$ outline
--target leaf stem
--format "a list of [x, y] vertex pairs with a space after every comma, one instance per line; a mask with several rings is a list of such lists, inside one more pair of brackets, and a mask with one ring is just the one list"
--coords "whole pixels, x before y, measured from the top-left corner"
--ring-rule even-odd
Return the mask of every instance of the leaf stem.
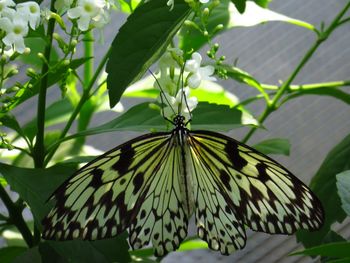
[[[97, 68], [94, 74], [86, 88], [86, 89], [83, 90], [83, 93], [74, 111], [70, 117], [59, 138], [57, 139], [59, 140], [63, 139], [65, 137], [74, 121], [85, 103], [90, 97], [90, 93], [97, 79], [104, 67], [109, 57], [110, 51], [111, 53], [111, 48], [109, 48], [109, 49], [104, 56]], [[48, 154], [45, 160], [45, 165], [47, 165], [57, 150], [60, 144], [57, 144]]]
[[[318, 83], [307, 84], [297, 85], [290, 85], [288, 91], [294, 92], [295, 91], [308, 90], [322, 88], [337, 88], [346, 86], [350, 86], [350, 80], [344, 80], [342, 81], [337, 81]], [[279, 88], [279, 86], [275, 85], [265, 84], [261, 84], [262, 87], [266, 90], [278, 90]]]
[[[275, 95], [271, 101], [267, 105], [265, 109], [259, 118], [259, 123], [262, 124], [270, 114], [278, 108], [278, 103], [280, 99], [289, 88], [291, 84], [301, 70], [310, 59], [318, 48], [331, 34], [337, 27], [339, 22], [344, 15], [350, 7], [350, 2], [345, 5], [345, 6], [338, 14], [331, 23], [328, 28], [324, 31], [320, 32], [318, 38], [306, 53], [298, 65], [285, 82], [281, 86], [277, 91]], [[245, 144], [257, 130], [256, 126], [250, 129], [250, 130], [244, 138], [243, 141]]]
[[16, 205], [11, 199], [6, 191], [2, 185], [0, 183], [0, 197], [1, 199], [4, 203], [8, 211], [9, 215], [9, 223], [13, 223], [15, 225], [22, 235], [28, 247], [32, 247], [35, 245], [34, 244], [31, 232], [26, 223], [22, 215], [22, 208], [17, 206]]

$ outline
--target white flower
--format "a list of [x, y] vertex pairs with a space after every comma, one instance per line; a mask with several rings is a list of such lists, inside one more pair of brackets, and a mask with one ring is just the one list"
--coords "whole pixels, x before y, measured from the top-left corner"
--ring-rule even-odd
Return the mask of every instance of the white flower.
[[55, 8], [59, 14], [61, 14], [68, 10], [72, 5], [73, 4], [73, 0], [56, 0], [55, 4], [54, 5]]
[[214, 72], [214, 67], [209, 65], [204, 67], [201, 67], [201, 63], [202, 59], [201, 55], [196, 52], [192, 54], [192, 59], [187, 61], [185, 66], [185, 70], [190, 72], [188, 79], [187, 78], [188, 86], [191, 88], [196, 88], [200, 85], [202, 80], [207, 80], [214, 81], [217, 79], [216, 78], [212, 76]]
[[209, 2], [209, 0], [198, 0], [201, 2], [199, 3], [205, 4]]
[[4, 16], [5, 15], [9, 12], [12, 12], [8, 10], [14, 10], [11, 8], [9, 8], [14, 6], [17, 4], [11, 0], [0, 0], [0, 16]]
[[177, 80], [178, 78], [175, 80], [170, 77], [166, 72], [161, 72], [161, 76], [154, 83], [154, 88], [158, 89], [167, 93], [171, 95], [174, 95], [176, 91], [177, 87]]
[[69, 18], [73, 19], [77, 19], [78, 27], [81, 31], [85, 31], [89, 29], [89, 26], [92, 19], [96, 22], [96, 18], [100, 17], [102, 18], [101, 14], [105, 11], [102, 9], [106, 6], [106, 2], [103, 0], [78, 0], [77, 2], [77, 6], [71, 9], [69, 9], [67, 13]]
[[11, 47], [19, 53], [23, 53], [25, 49], [24, 41], [24, 37], [27, 35], [28, 31], [28, 22], [16, 13], [16, 14], [13, 15], [12, 19], [11, 19], [7, 17], [0, 18], [0, 29], [4, 30], [6, 33], [6, 35], [2, 40], [5, 45]]
[[17, 12], [19, 12], [20, 17], [21, 16], [28, 21], [30, 26], [32, 29], [36, 29], [39, 25], [40, 21], [40, 7], [36, 2], [30, 1], [28, 2], [27, 2], [19, 4], [16, 6]]
[[169, 119], [172, 120], [172, 118], [179, 114], [184, 117], [185, 117], [186, 120], [190, 120], [191, 116], [191, 113], [198, 103], [197, 97], [193, 97], [189, 98], [189, 88], [187, 87], [179, 90], [176, 96], [176, 97], [171, 96], [167, 93], [161, 94], [163, 102], [164, 103], [168, 105], [163, 109], [164, 116]]

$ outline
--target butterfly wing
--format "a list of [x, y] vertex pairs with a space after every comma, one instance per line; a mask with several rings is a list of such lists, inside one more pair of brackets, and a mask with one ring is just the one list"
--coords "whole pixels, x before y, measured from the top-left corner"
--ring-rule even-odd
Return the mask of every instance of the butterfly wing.
[[[309, 188], [282, 166], [270, 158], [252, 148], [221, 134], [208, 131], [192, 131], [188, 140], [193, 169], [192, 173], [198, 185], [195, 194], [197, 201], [196, 219], [200, 236], [203, 227], [205, 232], [204, 239], [210, 243], [211, 236], [222, 241], [215, 248], [225, 254], [233, 252], [232, 243], [236, 249], [245, 246], [241, 239], [245, 239], [243, 224], [247, 225], [253, 230], [269, 233], [292, 234], [298, 229], [317, 230], [323, 225], [324, 215], [321, 203]], [[212, 202], [215, 209], [210, 210], [209, 202]], [[228, 227], [224, 227], [230, 220], [234, 223]], [[230, 234], [230, 228], [234, 229]]]
[[[55, 191], [51, 198], [56, 201], [55, 206], [43, 221], [43, 238], [57, 240], [67, 240], [79, 238], [89, 240], [108, 238], [118, 235], [130, 226], [130, 244], [134, 247], [141, 247], [151, 240], [158, 254], [162, 255], [177, 248], [187, 233], [187, 217], [183, 208], [180, 190], [177, 186], [182, 170], [175, 167], [172, 171], [166, 171], [168, 165], [175, 166], [181, 153], [178, 147], [172, 147], [174, 136], [170, 133], [152, 133], [134, 139], [104, 154], [86, 165], [78, 171]], [[164, 226], [167, 232], [163, 232]]]

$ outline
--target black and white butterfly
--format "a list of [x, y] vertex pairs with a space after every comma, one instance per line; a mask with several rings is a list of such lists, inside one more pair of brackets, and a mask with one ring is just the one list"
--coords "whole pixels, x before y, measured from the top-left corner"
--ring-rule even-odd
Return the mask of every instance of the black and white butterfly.
[[324, 213], [321, 203], [308, 187], [282, 166], [267, 156], [248, 146], [222, 134], [204, 130], [193, 131], [187, 128], [188, 123], [182, 115], [178, 113], [172, 121], [174, 126], [172, 131], [150, 133], [131, 140], [109, 151], [87, 164], [75, 173], [54, 192], [51, 199], [56, 201], [55, 206], [43, 221], [43, 239], [66, 240], [76, 239], [93, 240], [113, 237], [128, 229], [129, 241], [134, 250], [152, 243], [156, 256], [162, 256], [177, 249], [182, 241], [186, 238], [189, 218], [194, 214], [199, 237], [208, 243], [209, 248], [217, 250], [226, 255], [244, 247], [246, 242], [246, 226], [253, 230], [274, 234], [293, 234], [297, 229], [317, 230], [323, 225]]

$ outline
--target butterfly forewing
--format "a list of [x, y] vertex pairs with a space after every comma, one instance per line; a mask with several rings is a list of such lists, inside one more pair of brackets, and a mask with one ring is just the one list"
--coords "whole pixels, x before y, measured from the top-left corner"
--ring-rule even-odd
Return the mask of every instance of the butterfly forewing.
[[172, 136], [168, 133], [155, 133], [139, 137], [124, 144], [106, 153], [85, 166], [78, 171], [55, 191], [51, 198], [56, 201], [55, 206], [43, 221], [44, 228], [43, 235], [44, 239], [67, 240], [76, 238], [91, 239], [89, 240], [113, 237], [126, 229], [137, 215], [141, 206], [154, 179], [154, 170], [162, 156], [167, 156], [166, 146]]
[[[212, 182], [221, 191], [221, 195], [225, 197], [229, 209], [239, 217], [241, 224], [246, 224], [253, 230], [271, 233], [292, 234], [298, 229], [316, 230], [322, 226], [324, 218], [322, 206], [317, 198], [306, 186], [286, 169], [270, 158], [243, 144], [223, 135], [214, 132], [204, 131], [191, 132], [189, 143], [194, 150], [192, 154], [200, 157], [207, 173], [206, 177], [213, 177]], [[194, 162], [195, 167], [199, 165]], [[200, 180], [198, 183], [201, 187]]]

